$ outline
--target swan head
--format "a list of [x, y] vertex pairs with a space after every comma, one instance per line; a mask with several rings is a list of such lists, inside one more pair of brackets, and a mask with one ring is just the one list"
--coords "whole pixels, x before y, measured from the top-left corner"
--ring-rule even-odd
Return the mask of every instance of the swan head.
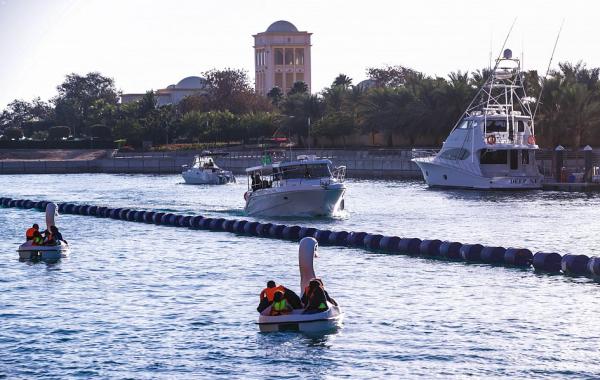
[[299, 252], [301, 256], [305, 255], [313, 257], [318, 257], [318, 244], [317, 240], [311, 237], [305, 237], [300, 241], [299, 248]]

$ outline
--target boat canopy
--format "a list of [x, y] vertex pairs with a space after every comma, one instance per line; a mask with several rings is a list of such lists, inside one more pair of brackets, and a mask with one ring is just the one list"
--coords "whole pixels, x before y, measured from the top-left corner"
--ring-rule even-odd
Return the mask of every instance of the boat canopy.
[[329, 159], [312, 159], [308, 160], [299, 160], [262, 165], [252, 167], [245, 169], [246, 173], [260, 172], [264, 175], [270, 174], [278, 169], [282, 169], [292, 167], [304, 166], [311, 165], [311, 166], [318, 165], [323, 165], [328, 166], [332, 164]]

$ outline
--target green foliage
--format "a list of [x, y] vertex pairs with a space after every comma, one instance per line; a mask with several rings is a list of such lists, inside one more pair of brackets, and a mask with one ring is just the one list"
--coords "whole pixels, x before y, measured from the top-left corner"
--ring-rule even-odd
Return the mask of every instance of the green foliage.
[[271, 102], [274, 106], [278, 106], [283, 98], [284, 96], [283, 91], [278, 87], [274, 87], [267, 93], [267, 97], [271, 100]]
[[71, 132], [70, 128], [66, 126], [53, 126], [55, 127], [51, 127], [48, 131], [48, 139], [51, 140], [59, 140], [64, 138], [68, 138]]
[[301, 81], [296, 81], [298, 82], [294, 82], [289, 92], [288, 91], [288, 95], [301, 94], [307, 94], [308, 92], [308, 86], [305, 82]]
[[104, 125], [100, 124], [97, 124], [90, 127], [90, 133], [91, 137], [98, 138], [104, 140], [111, 140], [112, 138], [112, 132], [110, 128]]

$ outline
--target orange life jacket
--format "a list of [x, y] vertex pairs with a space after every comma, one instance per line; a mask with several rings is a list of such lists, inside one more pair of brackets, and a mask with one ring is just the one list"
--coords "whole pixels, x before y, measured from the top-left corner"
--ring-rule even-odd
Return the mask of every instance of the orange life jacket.
[[282, 291], [280, 292], [285, 293], [285, 287], [281, 285], [271, 288], [264, 288], [261, 292], [260, 297], [261, 299], [266, 296], [269, 302], [273, 302], [274, 296], [277, 291]]
[[36, 229], [32, 227], [28, 229], [27, 228], [26, 234], [26, 238], [29, 239], [33, 239], [34, 235], [36, 231]]

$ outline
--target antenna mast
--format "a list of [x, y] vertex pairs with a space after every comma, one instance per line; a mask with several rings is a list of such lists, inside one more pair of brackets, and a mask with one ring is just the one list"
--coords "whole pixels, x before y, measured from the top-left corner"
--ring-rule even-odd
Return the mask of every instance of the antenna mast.
[[546, 82], [546, 79], [549, 73], [555, 52], [559, 39], [564, 23], [565, 19], [563, 18], [558, 32], [552, 52], [548, 65], [546, 73], [544, 77], [538, 98], [537, 100], [535, 109], [532, 118], [532, 120], [534, 120], [543, 94], [543, 90]]

